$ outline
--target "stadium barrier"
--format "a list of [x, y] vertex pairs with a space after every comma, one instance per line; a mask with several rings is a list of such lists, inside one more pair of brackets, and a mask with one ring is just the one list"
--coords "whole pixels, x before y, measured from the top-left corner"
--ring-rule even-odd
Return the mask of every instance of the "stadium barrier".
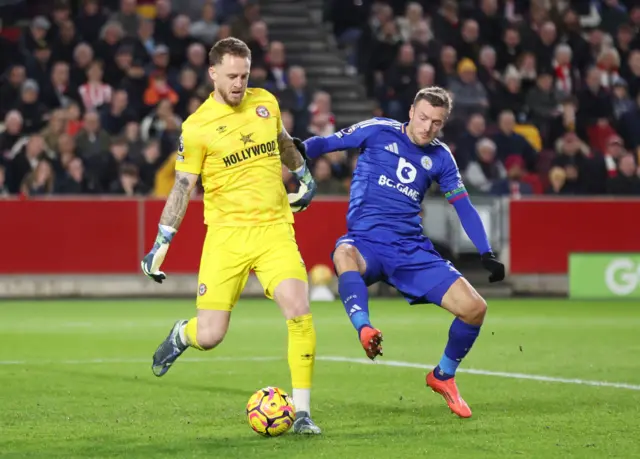
[[[140, 259], [153, 244], [164, 201], [151, 199], [83, 198], [57, 198], [0, 200], [0, 238], [3, 242], [0, 254], [0, 297], [73, 296], [193, 295], [197, 286], [196, 276], [205, 230], [201, 200], [193, 201], [163, 266], [173, 279], [159, 287], [140, 274]], [[574, 253], [640, 253], [640, 243], [634, 218], [640, 214], [640, 200], [617, 198], [571, 199], [532, 199], [511, 200], [474, 197], [474, 202], [490, 231], [492, 244], [506, 261], [510, 271], [509, 279], [516, 292], [541, 293], [568, 293], [568, 258]], [[331, 265], [330, 255], [336, 241], [346, 230], [345, 217], [348, 204], [347, 199], [319, 197], [307, 211], [296, 215], [295, 228], [299, 246], [308, 268], [318, 265]], [[451, 207], [439, 199], [424, 202], [423, 212], [425, 231], [434, 239], [452, 248], [453, 253], [471, 252], [475, 250], [461, 228]], [[247, 286], [246, 295], [263, 294], [253, 278]]]

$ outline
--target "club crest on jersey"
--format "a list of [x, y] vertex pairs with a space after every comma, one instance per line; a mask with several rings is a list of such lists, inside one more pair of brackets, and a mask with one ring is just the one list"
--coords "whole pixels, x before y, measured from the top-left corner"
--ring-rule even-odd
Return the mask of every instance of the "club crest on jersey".
[[261, 105], [256, 108], [256, 113], [259, 117], [264, 118], [268, 118], [270, 115], [270, 113], [266, 107], [262, 105]]
[[423, 156], [421, 159], [421, 165], [427, 170], [431, 170], [433, 166], [433, 163], [431, 159], [427, 156]]
[[202, 296], [206, 293], [207, 289], [206, 285], [203, 283], [202, 282], [199, 286], [199, 290], [198, 291], [200, 296]]
[[354, 132], [355, 129], [354, 126], [348, 126], [350, 127], [345, 128], [340, 131], [341, 132], [345, 135], [348, 135]]

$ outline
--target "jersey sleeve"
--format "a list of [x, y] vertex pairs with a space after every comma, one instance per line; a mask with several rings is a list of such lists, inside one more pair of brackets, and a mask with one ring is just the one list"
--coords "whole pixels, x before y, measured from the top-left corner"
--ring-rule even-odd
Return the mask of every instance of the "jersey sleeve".
[[175, 170], [179, 172], [185, 172], [200, 175], [206, 153], [206, 149], [202, 142], [200, 133], [196, 130], [192, 128], [188, 129], [183, 129], [179, 142]]
[[468, 194], [455, 160], [450, 150], [444, 145], [441, 147], [446, 151], [443, 162], [440, 174], [437, 181], [448, 202], [452, 204], [461, 199], [468, 196]]
[[363, 148], [367, 146], [369, 139], [380, 132], [383, 127], [389, 123], [383, 120], [379, 120], [374, 118], [355, 124], [329, 136], [323, 137], [318, 136], [310, 138], [305, 141], [306, 151], [307, 156], [311, 158], [316, 158], [326, 153], [353, 148]]

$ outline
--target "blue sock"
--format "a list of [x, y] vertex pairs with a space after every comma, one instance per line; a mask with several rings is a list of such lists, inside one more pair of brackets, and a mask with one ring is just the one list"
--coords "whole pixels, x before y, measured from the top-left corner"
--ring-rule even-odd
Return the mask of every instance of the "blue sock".
[[359, 332], [365, 326], [371, 326], [369, 318], [368, 295], [368, 290], [366, 285], [359, 272], [355, 271], [347, 271], [339, 276], [339, 285], [338, 289], [346, 312], [350, 319], [355, 329]]
[[449, 332], [449, 338], [443, 355], [438, 366], [434, 370], [434, 374], [438, 379], [445, 380], [452, 378], [455, 374], [458, 367], [461, 361], [467, 354], [473, 345], [480, 332], [480, 326], [468, 324], [456, 317], [451, 326]]

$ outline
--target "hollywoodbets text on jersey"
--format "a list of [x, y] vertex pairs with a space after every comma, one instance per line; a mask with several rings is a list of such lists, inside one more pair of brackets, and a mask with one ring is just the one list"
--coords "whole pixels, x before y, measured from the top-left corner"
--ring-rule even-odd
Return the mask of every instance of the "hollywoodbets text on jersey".
[[268, 154], [268, 156], [273, 156], [277, 155], [276, 150], [276, 141], [271, 141], [249, 147], [224, 157], [223, 160], [225, 167], [229, 167], [245, 160], [264, 154]]

